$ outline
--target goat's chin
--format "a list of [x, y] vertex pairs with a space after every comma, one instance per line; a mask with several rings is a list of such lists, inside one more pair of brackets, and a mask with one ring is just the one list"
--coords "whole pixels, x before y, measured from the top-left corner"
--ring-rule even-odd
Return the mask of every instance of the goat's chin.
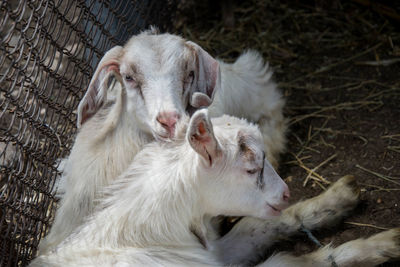
[[172, 133], [170, 133], [166, 131], [161, 131], [159, 132], [153, 132], [153, 136], [155, 139], [156, 140], [160, 142], [171, 142], [177, 139], [177, 134], [176, 132]]
[[153, 133], [154, 138], [158, 141], [163, 142], [171, 142], [173, 140], [173, 136], [169, 135], [171, 134], [165, 133]]
[[278, 209], [268, 204], [267, 203], [261, 214], [257, 214], [259, 215], [257, 217], [261, 219], [268, 219], [279, 216], [281, 215], [282, 211], [281, 209]]
[[152, 133], [153, 137], [158, 141], [165, 142], [170, 142], [176, 140], [180, 140], [185, 137], [187, 125], [186, 123], [179, 123], [176, 127], [172, 133], [162, 130], [153, 130]]
[[273, 217], [280, 216], [282, 212], [280, 211], [282, 210], [277, 210], [269, 209], [267, 212], [267, 217]]
[[155, 140], [163, 142], [166, 142], [171, 141], [171, 137], [172, 138], [170, 133], [161, 127], [156, 124], [157, 125], [153, 125], [152, 129], [151, 127], [152, 134]]

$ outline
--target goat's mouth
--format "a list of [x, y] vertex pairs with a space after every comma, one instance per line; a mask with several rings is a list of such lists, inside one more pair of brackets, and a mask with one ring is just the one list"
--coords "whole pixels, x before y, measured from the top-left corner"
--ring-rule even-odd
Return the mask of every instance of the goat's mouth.
[[174, 133], [166, 132], [153, 132], [153, 134], [154, 138], [158, 141], [165, 142], [169, 142], [173, 140], [175, 136], [175, 134]]
[[153, 137], [158, 141], [162, 141], [167, 142], [172, 140], [175, 136], [175, 128], [177, 127], [171, 127], [171, 129], [165, 129], [161, 124], [157, 123], [153, 125], [152, 133]]
[[154, 135], [155, 139], [159, 141], [169, 141], [174, 137], [172, 136], [168, 133], [157, 133], [155, 134]]
[[280, 215], [282, 210], [273, 205], [272, 205], [267, 202], [267, 206], [269, 207], [272, 212], [270, 212], [274, 215]]

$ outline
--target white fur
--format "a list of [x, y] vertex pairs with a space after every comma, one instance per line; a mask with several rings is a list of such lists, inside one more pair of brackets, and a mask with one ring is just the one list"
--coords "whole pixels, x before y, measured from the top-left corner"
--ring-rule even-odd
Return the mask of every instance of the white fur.
[[221, 75], [221, 89], [216, 91], [214, 100], [209, 109], [211, 116], [219, 116], [227, 114], [241, 118], [245, 118], [250, 121], [258, 124], [263, 136], [265, 153], [268, 159], [274, 167], [278, 167], [278, 162], [279, 154], [284, 151], [286, 124], [283, 115], [283, 109], [285, 102], [280, 92], [272, 79], [272, 72], [259, 53], [253, 50], [249, 50], [241, 55], [234, 64], [228, 64], [220, 61]]
[[[207, 217], [221, 214], [230, 215], [253, 216], [263, 220], [264, 228], [241, 235], [248, 240], [261, 239], [268, 245], [281, 236], [292, 234], [301, 225], [311, 228], [341, 217], [343, 210], [347, 210], [357, 203], [358, 191], [353, 177], [344, 177], [321, 196], [299, 203], [284, 211], [281, 217], [271, 217], [267, 202], [278, 201], [274, 192], [284, 190], [284, 186], [277, 189], [269, 187], [278, 183], [285, 185], [283, 181], [272, 175], [273, 181], [268, 182], [270, 177], [264, 173], [263, 180], [266, 184], [262, 190], [257, 184], [256, 177], [246, 172], [249, 164], [260, 165], [258, 157], [249, 158], [242, 148], [241, 141], [245, 135], [245, 146], [250, 148], [254, 155], [262, 155], [263, 146], [260, 133], [256, 127], [236, 118], [226, 116], [209, 121], [205, 111], [198, 111], [192, 118], [187, 131], [186, 138], [169, 144], [151, 143], [140, 152], [124, 174], [111, 186], [105, 189], [106, 196], [101, 202], [97, 211], [67, 239], [50, 252], [40, 256], [32, 262], [31, 266], [223, 266], [232, 263], [223, 258], [223, 254], [232, 253], [243, 254], [240, 250], [222, 251], [221, 243], [207, 238], [212, 230], [207, 226]], [[399, 240], [400, 230], [390, 230], [364, 240], [355, 240], [335, 248], [327, 247], [307, 255], [296, 257], [286, 254], [276, 254], [260, 265], [265, 266], [332, 266], [331, 258], [341, 266], [373, 266], [400, 255]], [[253, 258], [262, 253], [262, 249], [243, 239], [241, 244], [230, 243], [234, 247], [240, 245], [242, 250], [251, 251]], [[212, 165], [202, 153], [202, 149], [209, 151], [212, 158]], [[327, 215], [327, 210], [341, 213]], [[244, 258], [238, 265], [246, 263]], [[267, 163], [263, 168], [269, 168]]]
[[[216, 87], [207, 95], [215, 100], [210, 109], [210, 115], [215, 116], [229, 114], [245, 118], [259, 125], [263, 136], [265, 152], [268, 160], [276, 167], [278, 155], [283, 149], [285, 140], [284, 136], [285, 126], [282, 110], [284, 102], [271, 77], [271, 73], [259, 54], [253, 51], [246, 52], [234, 64], [218, 63], [197, 45], [174, 35], [166, 34], [157, 35], [150, 32], [146, 32], [132, 38], [124, 47], [115, 47], [106, 54], [100, 63], [87, 92], [78, 109], [78, 125], [81, 126], [66, 165], [59, 192], [65, 192], [50, 232], [41, 242], [39, 251], [42, 253], [65, 239], [76, 227], [82, 223], [85, 217], [93, 212], [100, 189], [107, 185], [125, 170], [138, 151], [155, 137], [167, 141], [165, 129], [157, 122], [157, 116], [160, 112], [171, 111], [179, 113], [182, 119], [189, 110], [191, 95], [197, 92], [208, 94], [202, 88]], [[197, 70], [198, 81], [187, 80], [187, 70]], [[112, 71], [107, 72], [107, 66], [115, 64], [115, 60], [119, 62], [119, 73]], [[84, 107], [88, 107], [87, 111], [90, 117], [83, 125]], [[109, 78], [114, 74], [116, 81], [111, 87], [107, 87]], [[133, 82], [125, 80], [126, 75], [137, 77]], [[181, 120], [176, 127], [179, 131]], [[131, 69], [134, 63], [135, 72]]]
[[86, 216], [92, 213], [96, 205], [95, 200], [98, 196], [100, 189], [108, 184], [125, 170], [141, 147], [152, 139], [152, 137], [138, 129], [134, 121], [127, 110], [125, 91], [121, 90], [117, 83], [115, 90], [119, 93], [116, 103], [106, 108], [102, 109], [80, 129], [69, 157], [64, 166], [64, 173], [62, 186], [61, 190], [65, 192], [63, 196], [50, 232], [40, 243], [40, 252], [53, 247], [66, 238], [77, 226], [81, 224]]
[[[104, 266], [123, 263], [131, 265], [139, 264], [152, 265], [168, 265], [192, 263], [196, 264], [215, 265], [218, 261], [210, 248], [202, 246], [193, 231], [200, 237], [205, 238], [206, 234], [205, 216], [229, 215], [252, 216], [266, 219], [275, 214], [268, 203], [278, 206], [285, 203], [281, 198], [282, 192], [288, 188], [276, 173], [270, 173], [267, 161], [260, 167], [263, 147], [261, 135], [256, 127], [236, 118], [225, 116], [213, 120], [214, 127], [208, 119], [206, 111], [202, 110], [197, 112], [192, 119], [185, 139], [167, 144], [155, 142], [148, 145], [138, 154], [128, 169], [116, 183], [105, 191], [107, 196], [102, 202], [97, 212], [80, 228], [54, 250], [38, 258], [33, 265], [42, 266], [48, 265], [61, 266], [88, 265]], [[262, 189], [257, 186], [257, 175], [247, 173], [247, 168], [251, 165], [265, 169], [262, 179], [266, 184]], [[239, 142], [251, 149], [254, 157], [248, 158], [240, 149]], [[212, 166], [200, 151], [204, 148], [212, 155]], [[219, 153], [212, 153], [213, 149]]]

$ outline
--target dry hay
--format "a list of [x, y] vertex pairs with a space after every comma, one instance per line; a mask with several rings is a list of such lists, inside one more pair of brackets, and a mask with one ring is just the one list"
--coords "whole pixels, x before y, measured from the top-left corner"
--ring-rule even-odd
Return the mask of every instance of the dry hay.
[[[400, 119], [400, 56], [399, 5], [395, 3], [375, 5], [370, 8], [367, 1], [327, 1], [336, 5], [320, 8], [317, 1], [253, 1], [236, 2], [234, 10], [235, 24], [234, 28], [226, 28], [220, 16], [219, 7], [204, 3], [188, 3], [183, 7], [176, 23], [177, 31], [185, 37], [198, 43], [213, 55], [231, 62], [244, 50], [250, 48], [260, 50], [275, 71], [275, 77], [287, 100], [286, 114], [290, 121], [287, 150], [281, 163], [280, 173], [290, 186], [294, 201], [316, 195], [344, 174], [355, 174], [362, 188], [362, 204], [346, 221], [331, 232], [325, 230], [318, 233], [323, 242], [337, 244], [384, 229], [400, 226]], [[316, 248], [307, 241], [301, 241], [294, 249], [299, 254]], [[383, 6], [390, 11], [389, 15], [381, 10]], [[282, 247], [293, 249], [293, 245], [286, 244]]]

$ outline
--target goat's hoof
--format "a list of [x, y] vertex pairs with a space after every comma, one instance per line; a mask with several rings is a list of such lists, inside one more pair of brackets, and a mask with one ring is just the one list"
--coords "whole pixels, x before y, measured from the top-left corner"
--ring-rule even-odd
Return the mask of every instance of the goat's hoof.
[[392, 230], [394, 232], [394, 236], [393, 239], [397, 247], [398, 251], [398, 257], [400, 257], [400, 227], [398, 228], [396, 228]]
[[395, 229], [388, 230], [377, 234], [367, 239], [372, 244], [374, 244], [376, 251], [377, 249], [377, 254], [380, 255], [385, 258], [385, 261], [393, 259], [400, 259], [400, 228], [393, 228]]
[[344, 186], [349, 190], [351, 190], [353, 194], [357, 195], [357, 197], [359, 196], [360, 192], [360, 187], [358, 186], [356, 178], [352, 175], [346, 175], [339, 179], [336, 183], [337, 184]]
[[346, 175], [341, 178], [330, 187], [326, 192], [331, 200], [337, 203], [338, 205], [337, 207], [342, 209], [342, 211], [348, 211], [354, 208], [359, 203], [360, 190], [355, 177], [351, 175]]
[[394, 243], [395, 249], [396, 247], [397, 254], [395, 258], [400, 258], [400, 227], [398, 228], [396, 228], [388, 231], [392, 231], [393, 233], [393, 238], [392, 238]]

